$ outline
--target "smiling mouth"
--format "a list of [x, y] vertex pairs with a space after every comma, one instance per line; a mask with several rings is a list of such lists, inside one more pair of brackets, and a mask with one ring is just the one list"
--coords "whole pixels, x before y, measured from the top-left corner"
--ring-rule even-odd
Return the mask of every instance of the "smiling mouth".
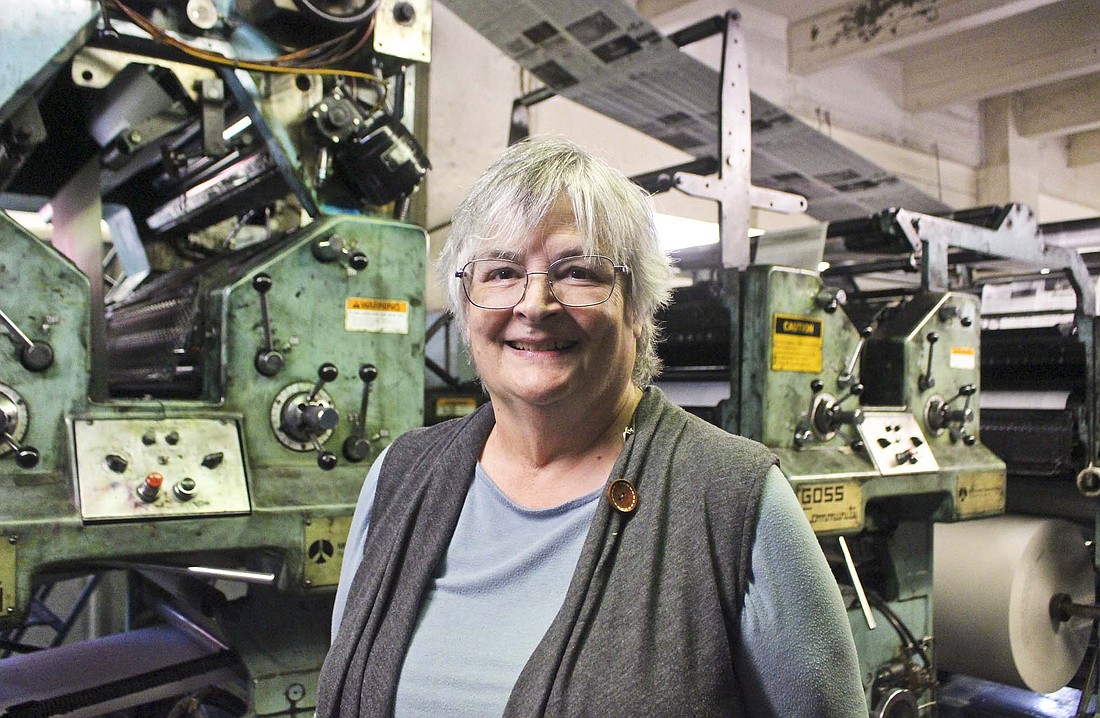
[[506, 341], [505, 344], [513, 349], [521, 351], [540, 352], [561, 351], [565, 351], [570, 349], [577, 345], [576, 341], [557, 340], [548, 342], [536, 342]]

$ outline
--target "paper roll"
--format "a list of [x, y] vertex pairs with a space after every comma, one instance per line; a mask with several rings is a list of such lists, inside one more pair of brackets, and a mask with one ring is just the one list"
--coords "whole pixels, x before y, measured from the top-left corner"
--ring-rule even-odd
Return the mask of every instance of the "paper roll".
[[1094, 603], [1094, 573], [1081, 529], [1066, 521], [1013, 516], [935, 525], [933, 623], [937, 668], [1048, 693], [1064, 687], [1079, 668], [1088, 643], [1090, 623], [1078, 617], [1060, 624], [1050, 617], [1050, 597], [1061, 592], [1070, 595], [1075, 603]]

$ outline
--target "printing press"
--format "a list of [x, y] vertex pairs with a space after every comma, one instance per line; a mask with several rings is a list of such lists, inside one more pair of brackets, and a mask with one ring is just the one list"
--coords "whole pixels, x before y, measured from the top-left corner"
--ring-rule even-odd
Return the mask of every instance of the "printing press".
[[[720, 268], [716, 252], [688, 251], [681, 258], [682, 273], [691, 278], [664, 315], [663, 385], [673, 399], [717, 425], [761, 441], [775, 452], [829, 559], [847, 602], [872, 716], [1057, 715], [1048, 696], [1091, 668], [1082, 664], [1090, 638], [1095, 571], [1084, 541], [1094, 535], [1095, 470], [1086, 458], [1096, 451], [1092, 342], [1094, 286], [1080, 253], [1046, 240], [1028, 207], [1011, 205], [939, 217], [898, 210], [782, 234], [768, 247], [766, 233], [752, 249], [754, 262], [743, 268]], [[982, 312], [997, 306], [998, 284], [987, 284], [984, 300], [975, 280], [1039, 273], [1041, 267], [1062, 287], [1061, 329], [1046, 325], [1025, 345], [1018, 329], [997, 333]], [[1007, 503], [1014, 512], [1065, 517], [1035, 503], [1034, 491], [1046, 491], [1056, 473], [1070, 489], [1076, 523], [1053, 523], [1002, 515]], [[1072, 381], [1068, 391], [1054, 395], [1070, 413], [1007, 408], [1006, 388], [1051, 390], [1062, 381]], [[773, 259], [793, 256], [807, 241], [818, 249], [799, 266], [784, 266]], [[1092, 687], [1059, 700], [1087, 705]], [[982, 396], [991, 386], [1000, 390], [991, 409]], [[1018, 489], [1041, 474], [1048, 487]], [[1047, 700], [1049, 713], [1033, 713], [1039, 700]]]
[[[272, 715], [313, 711], [318, 669], [327, 649], [332, 600], [347, 531], [363, 477], [389, 439], [423, 423], [425, 232], [403, 219], [429, 164], [410, 128], [416, 64], [429, 60], [430, 4], [421, 2], [245, 3], [60, 0], [27, 7], [4, 1], [6, 50], [16, 50], [0, 82], [0, 273], [3, 285], [0, 392], [0, 715], [17, 716], [135, 711], [147, 704], [162, 712]], [[78, 621], [87, 623], [88, 641], [66, 640]], [[51, 220], [33, 233], [27, 218]], [[76, 585], [75, 595], [59, 600], [63, 587]]]

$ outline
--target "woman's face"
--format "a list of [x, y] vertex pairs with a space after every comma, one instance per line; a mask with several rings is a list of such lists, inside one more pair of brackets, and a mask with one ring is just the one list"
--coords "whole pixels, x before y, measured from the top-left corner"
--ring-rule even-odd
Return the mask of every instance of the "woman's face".
[[[631, 320], [623, 298], [624, 285], [621, 278], [608, 302], [588, 307], [563, 307], [550, 293], [545, 274], [530, 275], [525, 295], [516, 307], [506, 310], [489, 310], [468, 306], [467, 332], [472, 359], [486, 389], [496, 405], [543, 407], [572, 405], [575, 409], [607, 403], [610, 408], [629, 391], [640, 327]], [[517, 261], [529, 271], [545, 271], [551, 263], [564, 257], [583, 254], [581, 237], [577, 234], [571, 210], [560, 205], [530, 236]]]

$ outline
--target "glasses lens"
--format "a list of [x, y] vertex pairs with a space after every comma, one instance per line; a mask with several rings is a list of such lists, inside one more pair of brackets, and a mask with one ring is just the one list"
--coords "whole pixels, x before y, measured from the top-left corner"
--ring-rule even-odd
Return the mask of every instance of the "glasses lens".
[[524, 266], [505, 260], [487, 259], [469, 261], [463, 272], [463, 283], [467, 296], [474, 305], [484, 308], [509, 308], [516, 305], [522, 297], [526, 283], [526, 272]]
[[609, 258], [596, 255], [585, 255], [562, 258], [549, 266], [549, 277], [554, 295], [561, 304], [571, 306], [587, 306], [601, 303], [608, 300], [613, 292], [615, 283], [615, 266]]

